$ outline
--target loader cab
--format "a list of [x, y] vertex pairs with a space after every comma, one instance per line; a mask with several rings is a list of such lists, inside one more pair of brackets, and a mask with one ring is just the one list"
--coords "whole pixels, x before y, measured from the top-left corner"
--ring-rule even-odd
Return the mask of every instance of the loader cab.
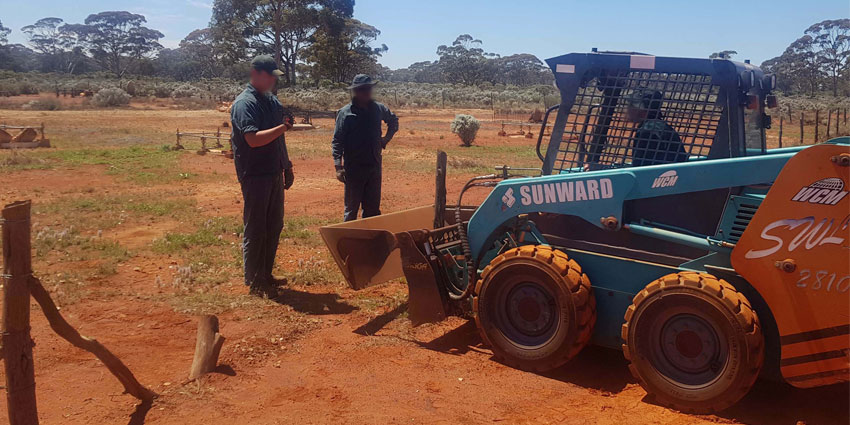
[[[559, 174], [697, 161], [766, 154], [764, 129], [771, 123], [764, 110], [775, 81], [755, 66], [723, 59], [697, 59], [657, 57], [639, 53], [594, 52], [569, 54], [547, 60], [554, 73], [556, 86], [561, 92], [562, 103], [548, 112], [557, 111], [548, 145], [537, 150], [543, 162], [543, 174]], [[548, 215], [533, 218], [547, 238], [558, 245], [667, 264], [678, 264], [706, 255], [705, 251], [687, 248], [621, 232], [608, 232], [593, 226], [585, 226], [577, 217]], [[624, 203], [624, 222], [647, 222], [663, 228], [681, 230], [698, 235], [716, 235], [721, 228], [722, 214], [730, 200], [740, 194], [740, 188], [727, 188], [635, 200]]]
[[[556, 107], [557, 114], [545, 154], [539, 150], [544, 174], [568, 173], [593, 170], [743, 156], [766, 152], [764, 130], [771, 124], [763, 109], [776, 81], [755, 66], [723, 59], [698, 59], [657, 57], [639, 53], [593, 52], [585, 54], [572, 53], [547, 60], [555, 76], [555, 83], [561, 94], [562, 103]], [[650, 118], [639, 121], [634, 119], [634, 110], [641, 110]]]

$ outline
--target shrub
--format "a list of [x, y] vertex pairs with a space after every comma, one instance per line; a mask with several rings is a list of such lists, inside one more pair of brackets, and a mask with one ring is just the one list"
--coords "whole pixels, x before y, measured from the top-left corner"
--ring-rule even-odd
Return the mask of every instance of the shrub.
[[452, 133], [457, 134], [463, 143], [463, 145], [467, 147], [471, 146], [480, 127], [479, 121], [471, 115], [463, 114], [457, 114], [451, 125], [451, 129]]
[[107, 88], [103, 88], [96, 93], [92, 99], [94, 104], [101, 107], [111, 107], [125, 105], [129, 104], [131, 96], [122, 89], [114, 87]]
[[201, 91], [197, 88], [189, 84], [180, 84], [173, 88], [171, 93], [171, 97], [175, 99], [184, 98], [201, 98], [202, 96]]
[[61, 109], [61, 105], [59, 100], [55, 98], [50, 97], [33, 100], [23, 105], [24, 109], [34, 110], [49, 111], [55, 111]]

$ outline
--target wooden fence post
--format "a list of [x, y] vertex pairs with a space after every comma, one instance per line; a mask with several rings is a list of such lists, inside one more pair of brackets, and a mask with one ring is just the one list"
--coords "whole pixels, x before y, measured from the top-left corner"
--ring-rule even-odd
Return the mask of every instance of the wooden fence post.
[[800, 127], [800, 145], [804, 145], [804, 120], [805, 122], [804, 115], [804, 111], [802, 111], [801, 110], [799, 123]]
[[221, 349], [225, 339], [219, 332], [219, 322], [217, 317], [213, 315], [200, 316], [196, 340], [196, 348], [192, 365], [190, 371], [189, 379], [195, 380], [202, 375], [211, 372], [216, 368]]
[[5, 205], [2, 211], [2, 232], [4, 268], [3, 277], [2, 349], [5, 369], [6, 381], [7, 408], [10, 425], [25, 425], [38, 424], [33, 357], [33, 342], [30, 335], [30, 293], [28, 282], [32, 273], [31, 264], [31, 227], [30, 216], [31, 204], [28, 200]]
[[826, 139], [829, 139], [830, 137], [831, 123], [831, 109], [830, 111], [827, 107], [827, 116], [826, 135]]
[[841, 112], [839, 108], [836, 109], [835, 129], [835, 135], [836, 137], [840, 136], [839, 122], [840, 118], [840, 112]]
[[779, 131], [779, 136], [778, 134], [779, 142], [778, 140], [779, 145], [779, 149], [783, 147], [783, 142], [782, 140], [783, 136], [783, 132], [784, 116], [780, 116]]
[[819, 120], [820, 118], [819, 109], [815, 109], [815, 121], [814, 126], [815, 124], [814, 131], [814, 144], [817, 144], [819, 141]]

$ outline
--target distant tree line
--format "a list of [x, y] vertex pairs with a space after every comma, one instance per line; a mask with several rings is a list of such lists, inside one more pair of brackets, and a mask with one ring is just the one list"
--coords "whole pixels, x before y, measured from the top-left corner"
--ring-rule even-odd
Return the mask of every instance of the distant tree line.
[[[476, 85], [496, 84], [526, 86], [552, 83], [551, 71], [534, 55], [523, 53], [503, 56], [485, 51], [482, 41], [467, 34], [460, 35], [450, 44], [436, 47], [437, 60], [414, 63], [405, 68], [393, 70], [381, 66], [377, 61], [389, 48], [384, 44], [377, 45], [380, 29], [353, 18], [354, 0], [214, 0], [211, 20], [208, 27], [192, 31], [173, 49], [161, 46], [162, 32], [146, 26], [145, 16], [125, 11], [107, 11], [89, 15], [82, 23], [67, 23], [56, 17], [46, 17], [19, 29], [28, 39], [27, 45], [7, 43], [12, 29], [0, 20], [0, 69], [22, 72], [33, 71], [80, 74], [106, 70], [119, 78], [131, 75], [164, 77], [182, 81], [216, 78], [243, 79], [250, 59], [257, 54], [271, 54], [285, 73], [281, 83], [285, 86], [331, 87], [347, 83], [356, 73], [370, 73], [385, 81]], [[835, 96], [850, 96], [850, 19], [824, 20], [811, 26], [779, 56], [765, 61], [761, 68], [776, 75], [782, 93], [812, 95], [828, 92]], [[729, 58], [738, 53], [732, 49], [712, 53], [711, 58]]]
[[467, 34], [462, 34], [450, 45], [442, 45], [437, 48], [438, 60], [415, 63], [406, 68], [395, 70], [383, 69], [381, 75], [383, 79], [400, 82], [447, 83], [470, 85], [478, 85], [486, 83], [524, 86], [540, 84], [551, 84], [553, 80], [551, 72], [540, 59], [531, 54], [523, 53], [506, 56], [486, 52], [482, 47], [483, 42]]
[[826, 20], [815, 24], [806, 29], [803, 36], [791, 43], [781, 55], [763, 62], [761, 66], [764, 71], [776, 74], [780, 90], [787, 94], [806, 94], [812, 96], [820, 92], [829, 92], [834, 96], [850, 96], [850, 19], [839, 19], [835, 20]]

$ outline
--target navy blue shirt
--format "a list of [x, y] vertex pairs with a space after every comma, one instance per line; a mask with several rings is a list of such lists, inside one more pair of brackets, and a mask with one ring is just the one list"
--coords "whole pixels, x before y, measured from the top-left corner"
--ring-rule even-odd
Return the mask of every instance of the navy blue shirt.
[[231, 140], [237, 176], [239, 180], [246, 176], [255, 176], [280, 174], [285, 169], [291, 168], [291, 164], [283, 135], [263, 146], [257, 147], [250, 147], [243, 136], [247, 133], [270, 129], [282, 124], [284, 119], [284, 108], [276, 96], [268, 93], [261, 93], [249, 84], [245, 90], [238, 96], [232, 105], [231, 110], [232, 133]]
[[[344, 165], [346, 169], [374, 167], [381, 165], [381, 151], [398, 130], [398, 118], [385, 105], [373, 101], [365, 108], [360, 108], [351, 103], [338, 110], [332, 144], [332, 151], [335, 167]], [[386, 136], [382, 137], [382, 121], [386, 123], [388, 128]]]

